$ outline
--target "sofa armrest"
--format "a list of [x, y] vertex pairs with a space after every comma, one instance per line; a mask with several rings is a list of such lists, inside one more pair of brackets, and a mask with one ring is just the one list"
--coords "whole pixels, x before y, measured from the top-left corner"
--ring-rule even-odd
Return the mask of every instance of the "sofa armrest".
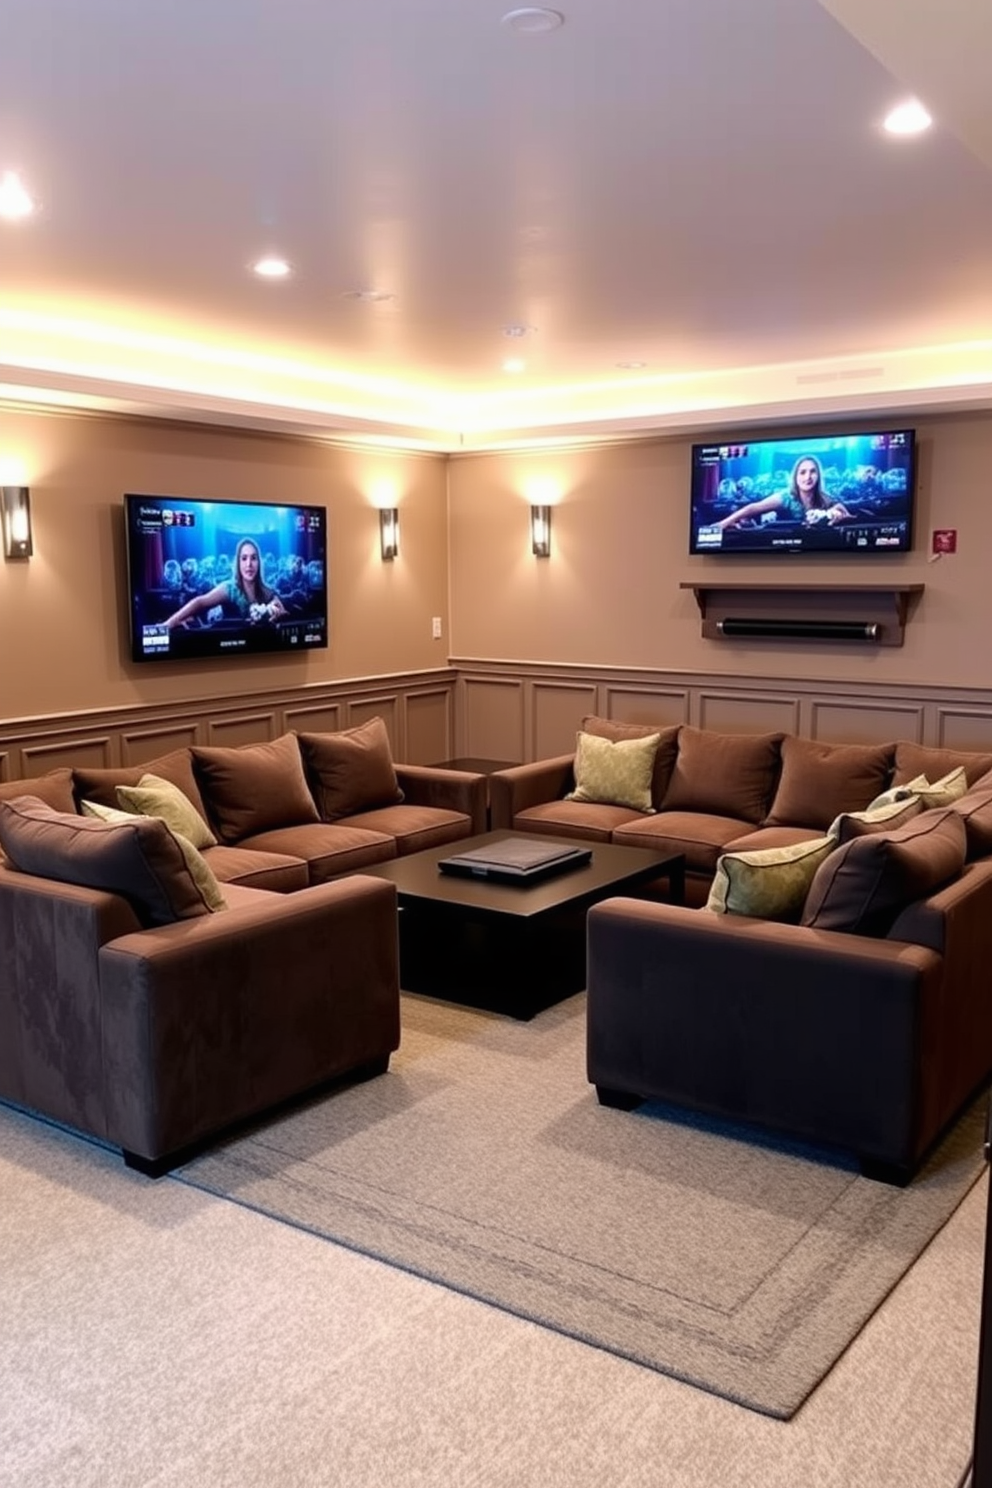
[[181, 1149], [223, 1127], [346, 1072], [386, 1062], [400, 1040], [396, 887], [383, 880], [356, 875], [284, 895], [266, 896], [266, 902], [120, 937], [100, 950], [104, 1085], [109, 1140], [150, 1161]]
[[512, 829], [514, 817], [519, 812], [535, 806], [563, 798], [566, 793], [574, 788], [574, 753], [529, 763], [493, 773], [489, 778], [491, 821], [493, 829]]
[[945, 989], [942, 958], [925, 947], [633, 900], [614, 899], [592, 908], [588, 915], [588, 1077], [598, 1087], [784, 1129], [796, 1136], [852, 1149], [863, 1157], [901, 1169], [910, 1168], [939, 1127], [935, 1092], [927, 1086], [922, 1031], [940, 1017]]
[[407, 801], [412, 804], [460, 812], [470, 817], [472, 836], [487, 830], [487, 778], [484, 774], [438, 767], [401, 764], [395, 766], [397, 779]]

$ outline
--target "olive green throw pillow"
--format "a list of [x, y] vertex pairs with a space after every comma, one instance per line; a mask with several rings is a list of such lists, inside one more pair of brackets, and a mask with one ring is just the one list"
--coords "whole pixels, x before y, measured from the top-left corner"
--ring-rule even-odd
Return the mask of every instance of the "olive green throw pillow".
[[101, 820], [107, 824], [134, 823], [136, 818], [143, 820], [160, 820], [163, 829], [174, 841], [206, 911], [214, 913], [227, 909], [227, 905], [213, 871], [191, 841], [160, 818], [154, 818], [141, 813], [120, 810], [87, 800], [80, 802], [82, 815]]
[[198, 850], [217, 845], [217, 839], [203, 818], [189, 799], [176, 785], [151, 773], [142, 776], [136, 786], [120, 785], [115, 788], [117, 797], [122, 809], [141, 815], [159, 817], [175, 833], [182, 835]]
[[660, 737], [657, 732], [641, 738], [622, 739], [614, 741], [579, 731], [574, 766], [576, 788], [565, 797], [569, 800], [626, 807], [649, 814], [654, 812], [651, 787], [656, 753]]
[[926, 810], [949, 805], [966, 794], [969, 787], [964, 766], [959, 766], [944, 775], [934, 782], [930, 782], [925, 775], [920, 775], [906, 783], [905, 789], [919, 795]]
[[811, 884], [819, 867], [836, 847], [835, 839], [827, 836], [782, 847], [727, 853], [719, 857], [706, 908], [715, 913], [741, 915], [768, 920], [798, 922]]

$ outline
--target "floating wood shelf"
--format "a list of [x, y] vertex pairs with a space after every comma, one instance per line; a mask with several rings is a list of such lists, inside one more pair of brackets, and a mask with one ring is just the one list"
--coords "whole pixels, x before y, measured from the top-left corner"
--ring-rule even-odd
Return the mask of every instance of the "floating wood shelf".
[[830, 641], [873, 645], [902, 646], [909, 613], [926, 585], [876, 582], [842, 584], [828, 583], [722, 582], [718, 581], [683, 581], [679, 588], [693, 590], [702, 618], [702, 633], [705, 638], [724, 639]]

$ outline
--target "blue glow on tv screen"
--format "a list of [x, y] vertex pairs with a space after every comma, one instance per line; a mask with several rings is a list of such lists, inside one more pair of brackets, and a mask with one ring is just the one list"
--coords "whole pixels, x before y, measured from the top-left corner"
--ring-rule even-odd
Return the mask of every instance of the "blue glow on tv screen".
[[692, 446], [690, 552], [694, 554], [749, 553], [753, 555], [842, 553], [849, 556], [907, 552], [911, 549], [915, 480], [915, 433], [911, 428], [864, 433], [846, 433], [758, 440], [736, 439]]
[[129, 494], [124, 496], [131, 656], [137, 662], [308, 651], [328, 645], [326, 510], [322, 507]]

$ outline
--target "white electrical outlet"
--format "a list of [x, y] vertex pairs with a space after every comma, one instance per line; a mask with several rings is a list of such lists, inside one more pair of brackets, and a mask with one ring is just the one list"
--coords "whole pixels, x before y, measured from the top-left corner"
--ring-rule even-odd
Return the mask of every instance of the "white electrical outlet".
[[432, 639], [440, 639], [442, 636], [442, 619], [439, 615], [432, 618]]

